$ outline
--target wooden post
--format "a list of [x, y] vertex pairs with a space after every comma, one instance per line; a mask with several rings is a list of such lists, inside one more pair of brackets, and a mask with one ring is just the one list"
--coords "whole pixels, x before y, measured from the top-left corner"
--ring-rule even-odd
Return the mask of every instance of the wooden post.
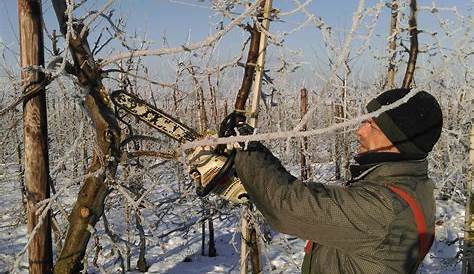
[[[27, 228], [29, 236], [35, 227], [39, 226], [28, 247], [29, 267], [29, 273], [52, 273], [52, 244], [50, 218], [50, 211], [42, 219], [37, 209], [38, 203], [50, 197], [49, 186], [49, 168], [48, 155], [46, 101], [44, 88], [33, 97], [23, 103], [24, 133], [24, 177], [27, 196]], [[41, 0], [18, 0], [18, 9], [20, 40], [20, 53], [23, 84], [28, 86], [23, 92], [27, 93], [31, 89], [36, 88], [44, 82], [45, 75], [36, 69], [25, 70], [30, 66], [44, 67], [44, 61]]]
[[258, 112], [260, 99], [261, 88], [264, 70], [266, 49], [267, 43], [268, 38], [265, 32], [269, 30], [270, 19], [269, 19], [272, 8], [272, 0], [266, 0], [263, 13], [263, 17], [262, 21], [261, 26], [264, 30], [260, 35], [260, 39], [259, 52], [257, 60], [254, 84], [253, 87], [253, 91], [250, 118], [249, 124], [255, 128], [257, 125]]
[[22, 150], [22, 143], [19, 138], [18, 130], [15, 125], [15, 138], [17, 141], [16, 151], [17, 156], [18, 172], [18, 178], [22, 200], [23, 210], [24, 215], [26, 216], [27, 212], [27, 201], [25, 184], [24, 179], [23, 157]]
[[[242, 86], [236, 99], [235, 109], [239, 111], [244, 110], [245, 103], [249, 93], [253, 72], [255, 70], [252, 101], [251, 106], [249, 124], [255, 128], [257, 124], [258, 113], [263, 72], [265, 61], [265, 57], [267, 42], [267, 36], [265, 32], [269, 30], [270, 14], [272, 7], [272, 0], [264, 0], [260, 6], [264, 10], [260, 14], [261, 27], [265, 30], [259, 33], [255, 24], [252, 30], [252, 34], [251, 45], [249, 49], [249, 53]], [[250, 222], [251, 206], [244, 205], [242, 209], [241, 214], [241, 265], [240, 274], [246, 274], [248, 269], [248, 256], [250, 253], [252, 266], [252, 273], [260, 273], [261, 267], [257, 233], [252, 222]], [[257, 53], [256, 63], [253, 69], [249, 63], [255, 59], [255, 53]]]
[[[308, 149], [308, 141], [307, 137], [303, 137], [302, 139], [300, 155], [301, 173], [301, 180], [304, 181], [308, 180], [310, 176], [310, 167], [307, 163], [305, 153]], [[301, 117], [305, 117], [303, 116], [307, 113], [308, 107], [308, 93], [306, 88], [302, 88], [300, 92], [300, 109]], [[302, 131], [306, 131], [307, 130], [307, 126], [305, 123], [302, 127]]]

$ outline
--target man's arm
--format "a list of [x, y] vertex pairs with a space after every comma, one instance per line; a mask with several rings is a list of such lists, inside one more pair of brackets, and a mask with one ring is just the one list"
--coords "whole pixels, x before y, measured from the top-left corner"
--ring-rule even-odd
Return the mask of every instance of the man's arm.
[[271, 225], [278, 231], [314, 241], [321, 244], [347, 250], [351, 250], [363, 248], [362, 242], [378, 241], [393, 217], [390, 201], [380, 188], [362, 187], [345, 188], [336, 186], [328, 186], [318, 183], [310, 183], [306, 185], [286, 171], [279, 160], [266, 149], [254, 151], [238, 151], [235, 161], [236, 172], [247, 190], [249, 196]]

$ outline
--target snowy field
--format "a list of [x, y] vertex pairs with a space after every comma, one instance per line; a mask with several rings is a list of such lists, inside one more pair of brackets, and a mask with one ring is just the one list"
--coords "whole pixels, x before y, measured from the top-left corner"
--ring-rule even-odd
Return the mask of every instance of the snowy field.
[[[212, 198], [210, 202], [219, 213], [213, 215], [214, 221], [217, 257], [201, 256], [201, 207], [194, 195], [183, 195], [187, 198], [180, 198], [173, 183], [175, 169], [172, 164], [164, 164], [156, 181], [151, 176], [144, 180], [144, 185], [149, 191], [145, 198], [147, 202], [156, 205], [142, 210], [142, 223], [145, 229], [146, 243], [146, 259], [149, 266], [148, 273], [239, 273], [240, 243], [239, 208], [225, 206], [219, 201]], [[127, 265], [127, 258], [122, 262], [117, 254], [126, 254], [126, 241], [130, 249], [130, 273], [141, 273], [135, 268], [139, 250], [137, 233], [132, 224], [127, 227], [125, 222], [123, 197], [118, 190], [109, 195], [107, 202], [107, 216], [111, 231], [120, 238], [115, 244], [105, 235], [103, 222], [97, 223], [95, 235], [90, 240], [87, 254], [88, 262], [88, 273], [120, 273], [121, 264]], [[0, 236], [0, 273], [10, 273], [19, 255], [26, 245], [26, 227], [22, 212], [21, 198], [15, 165], [3, 166], [0, 173], [2, 198], [0, 202], [1, 217]], [[438, 201], [437, 208], [436, 240], [419, 273], [460, 273], [460, 262], [456, 255], [459, 247], [464, 214], [464, 207], [452, 201]], [[264, 273], [299, 273], [303, 255], [304, 241], [291, 236], [278, 233], [261, 224], [260, 229], [265, 235], [265, 241], [262, 245], [262, 256], [264, 263]], [[63, 207], [69, 209], [73, 202], [79, 186], [74, 184], [62, 195], [60, 200]], [[26, 255], [22, 255], [17, 263], [15, 273], [27, 273], [27, 264]], [[322, 166], [313, 166], [313, 170], [319, 174], [332, 174], [329, 164]], [[101, 249], [97, 251], [96, 239], [99, 239]], [[57, 217], [64, 228], [64, 217]], [[68, 183], [68, 178], [62, 178], [61, 182]], [[172, 199], [173, 203], [163, 202]], [[194, 191], [189, 187], [188, 193]], [[56, 184], [61, 185], [58, 178]]]

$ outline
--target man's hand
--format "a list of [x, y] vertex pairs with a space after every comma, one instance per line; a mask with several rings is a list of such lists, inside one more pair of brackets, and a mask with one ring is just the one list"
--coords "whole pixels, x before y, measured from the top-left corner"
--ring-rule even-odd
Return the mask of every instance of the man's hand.
[[255, 131], [252, 127], [245, 123], [246, 118], [244, 114], [235, 111], [230, 114], [224, 118], [220, 125], [219, 130], [219, 137], [227, 137], [232, 136], [241, 135], [250, 135]]
[[[255, 129], [246, 123], [244, 114], [235, 111], [230, 114], [221, 122], [219, 130], [219, 137], [225, 137], [245, 135], [251, 135], [255, 133]], [[263, 147], [260, 142], [256, 141], [249, 142], [241, 142], [225, 146], [226, 145], [218, 145], [215, 151], [219, 154], [222, 154], [224, 150], [230, 151], [228, 150], [238, 149], [248, 151], [261, 150]]]

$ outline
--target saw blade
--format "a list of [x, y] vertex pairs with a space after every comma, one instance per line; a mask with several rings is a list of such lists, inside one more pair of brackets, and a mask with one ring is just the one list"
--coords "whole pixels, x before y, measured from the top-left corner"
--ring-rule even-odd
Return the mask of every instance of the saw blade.
[[167, 114], [163, 111], [149, 104], [135, 95], [126, 92], [122, 90], [116, 90], [111, 95], [111, 99], [114, 104], [150, 126], [165, 134], [175, 140], [181, 143], [188, 141], [192, 141], [201, 136], [196, 131], [182, 123], [175, 118]]

